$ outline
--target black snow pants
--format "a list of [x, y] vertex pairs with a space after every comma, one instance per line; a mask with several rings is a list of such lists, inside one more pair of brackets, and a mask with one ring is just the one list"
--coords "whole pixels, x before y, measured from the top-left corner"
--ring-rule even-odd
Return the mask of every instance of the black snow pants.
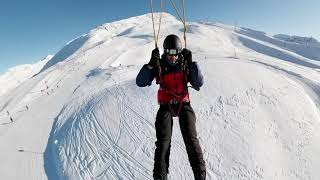
[[[168, 173], [171, 142], [172, 130], [173, 121], [170, 110], [168, 105], [161, 105], [157, 113], [155, 125], [156, 131], [157, 142], [155, 143], [156, 147], [154, 161], [154, 171], [153, 169], [154, 176], [164, 175]], [[183, 103], [179, 116], [179, 122], [180, 128], [186, 148], [190, 164], [194, 173], [205, 171], [205, 164], [202, 152], [197, 135], [195, 123], [196, 123], [196, 117], [194, 112], [192, 108], [189, 103]]]

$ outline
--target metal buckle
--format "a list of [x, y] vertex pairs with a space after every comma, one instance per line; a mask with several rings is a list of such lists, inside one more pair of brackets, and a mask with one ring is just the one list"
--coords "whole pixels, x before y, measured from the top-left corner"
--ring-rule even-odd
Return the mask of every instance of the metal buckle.
[[173, 117], [178, 117], [180, 112], [179, 113], [180, 109], [180, 103], [175, 99], [171, 99], [169, 103], [169, 108], [171, 113]]
[[178, 103], [179, 102], [175, 99], [171, 99], [170, 102], [170, 104], [177, 105]]

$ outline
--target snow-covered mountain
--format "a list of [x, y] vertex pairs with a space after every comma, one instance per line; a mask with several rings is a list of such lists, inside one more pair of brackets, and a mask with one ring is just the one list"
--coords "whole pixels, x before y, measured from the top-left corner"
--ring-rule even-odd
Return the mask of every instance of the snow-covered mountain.
[[19, 65], [11, 68], [6, 72], [2, 75], [0, 75], [0, 97], [8, 91], [18, 86], [25, 81], [40, 71], [47, 62], [54, 56], [50, 55], [46, 56], [46, 57], [34, 64], [29, 64]]
[[287, 35], [283, 34], [278, 34], [273, 36], [274, 37], [281, 40], [289, 42], [297, 43], [308, 46], [307, 45], [311, 44], [315, 45], [320, 46], [320, 42], [315, 39], [316, 38], [308, 37], [292, 36]]
[[[156, 100], [157, 84], [142, 89], [135, 85], [135, 78], [142, 65], [148, 62], [151, 51], [154, 47], [151, 14], [147, 14], [102, 25], [71, 41], [44, 65], [40, 73], [0, 97], [0, 179], [64, 180], [69, 179], [85, 180], [138, 179], [152, 179], [152, 175], [155, 135], [154, 120], [158, 107]], [[232, 26], [207, 22], [189, 22], [189, 32], [187, 36], [187, 45], [204, 74], [205, 84], [199, 92], [190, 89], [192, 105], [197, 115], [197, 128], [207, 167], [208, 179], [213, 180], [257, 180], [261, 179], [284, 180], [320, 180], [320, 173], [317, 168], [320, 164], [320, 119], [319, 115], [320, 99], [320, 76], [319, 67], [320, 47], [315, 44], [305, 45], [288, 41], [270, 36], [265, 33], [243, 28], [235, 30]], [[176, 119], [173, 129], [169, 179], [180, 180], [193, 179], [179, 127]], [[183, 31], [181, 23], [170, 14], [164, 13], [160, 39], [161, 44], [167, 35], [174, 33], [182, 37]], [[10, 124], [10, 116], [14, 122]]]

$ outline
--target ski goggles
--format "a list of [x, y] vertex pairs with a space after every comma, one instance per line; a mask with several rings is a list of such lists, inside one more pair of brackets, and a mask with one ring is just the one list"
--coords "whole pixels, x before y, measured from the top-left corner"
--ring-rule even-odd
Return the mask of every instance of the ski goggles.
[[181, 51], [178, 49], [165, 49], [165, 51], [164, 49], [165, 53], [171, 56], [177, 56]]

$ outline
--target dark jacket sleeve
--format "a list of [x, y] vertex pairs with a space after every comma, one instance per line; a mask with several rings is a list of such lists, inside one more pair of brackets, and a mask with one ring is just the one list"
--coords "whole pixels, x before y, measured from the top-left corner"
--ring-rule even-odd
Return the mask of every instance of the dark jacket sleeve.
[[136, 78], [136, 82], [137, 86], [141, 87], [150, 86], [152, 82], [155, 77], [156, 73], [155, 70], [156, 72], [155, 68], [151, 69], [148, 69], [147, 64], [145, 64], [141, 69]]
[[197, 63], [196, 62], [192, 62], [189, 66], [190, 75], [189, 80], [190, 84], [194, 87], [193, 88], [199, 91], [201, 86], [203, 85], [203, 76], [201, 72]]

